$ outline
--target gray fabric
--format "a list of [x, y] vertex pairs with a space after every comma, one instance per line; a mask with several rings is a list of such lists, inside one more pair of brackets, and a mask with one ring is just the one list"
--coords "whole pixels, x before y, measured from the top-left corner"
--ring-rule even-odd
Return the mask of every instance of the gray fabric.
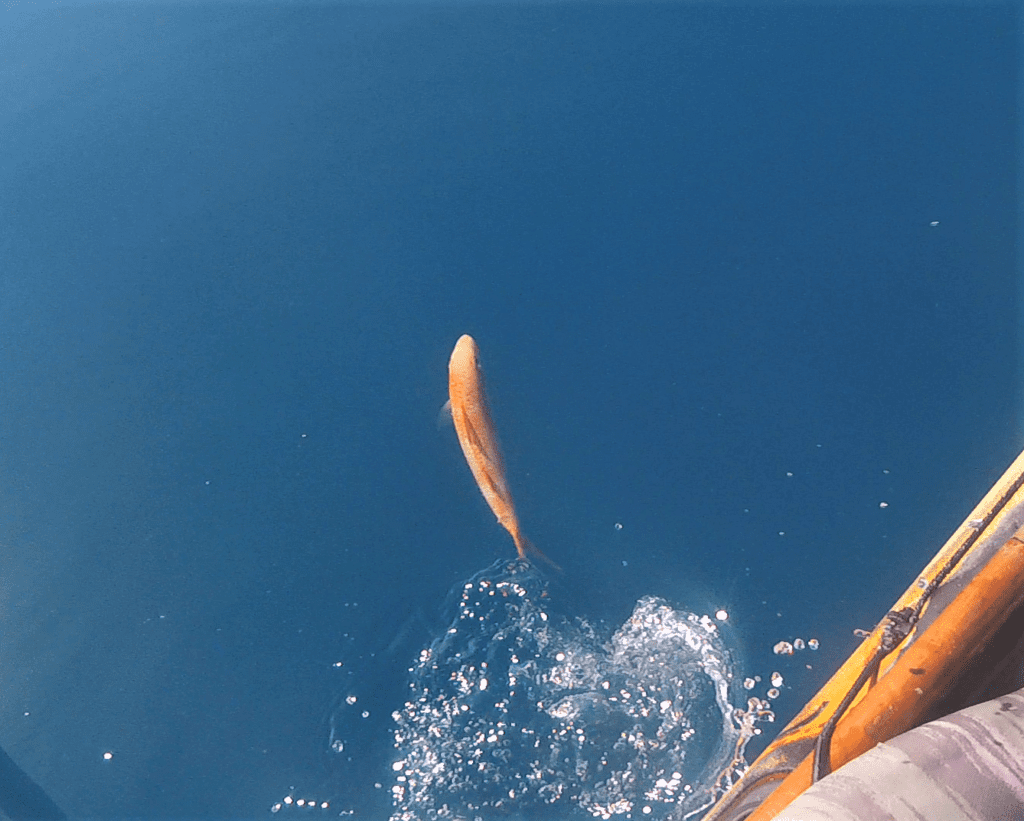
[[874, 748], [816, 784], [775, 817], [775, 821], [1022, 821], [1024, 817], [1024, 689], [921, 726]]

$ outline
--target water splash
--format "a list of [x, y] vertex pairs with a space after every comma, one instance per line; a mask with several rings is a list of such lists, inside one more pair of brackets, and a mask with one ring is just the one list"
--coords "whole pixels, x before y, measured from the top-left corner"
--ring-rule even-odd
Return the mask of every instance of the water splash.
[[394, 714], [393, 821], [425, 821], [523, 815], [535, 819], [572, 817], [682, 819], [702, 813], [744, 769], [743, 749], [759, 718], [769, 716], [766, 704], [751, 698], [745, 711], [732, 706], [739, 689], [732, 658], [713, 619], [679, 611], [653, 596], [639, 599], [630, 618], [609, 637], [602, 638], [588, 622], [555, 612], [544, 575], [525, 560], [501, 560], [455, 589], [449, 599], [451, 626], [422, 653], [411, 671], [409, 700]]

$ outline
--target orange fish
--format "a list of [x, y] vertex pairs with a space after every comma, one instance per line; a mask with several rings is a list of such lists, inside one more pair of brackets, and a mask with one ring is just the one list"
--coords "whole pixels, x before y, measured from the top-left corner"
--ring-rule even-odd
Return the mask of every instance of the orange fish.
[[471, 471], [485, 499], [500, 523], [511, 534], [520, 558], [526, 558], [528, 551], [557, 567], [529, 542], [521, 531], [511, 494], [506, 483], [504, 465], [485, 394], [483, 376], [478, 359], [478, 348], [474, 339], [468, 335], [463, 335], [458, 340], [451, 356], [449, 366], [449, 406], [460, 444]]

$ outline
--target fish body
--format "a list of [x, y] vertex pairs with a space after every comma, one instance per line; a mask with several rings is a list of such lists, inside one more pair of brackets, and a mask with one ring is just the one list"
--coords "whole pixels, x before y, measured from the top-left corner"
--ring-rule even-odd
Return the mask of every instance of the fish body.
[[452, 418], [463, 453], [481, 492], [499, 522], [510, 533], [520, 557], [526, 558], [528, 551], [550, 562], [522, 533], [505, 475], [504, 464], [485, 393], [483, 375], [479, 362], [478, 346], [472, 336], [464, 335], [457, 341], [449, 362], [449, 404]]

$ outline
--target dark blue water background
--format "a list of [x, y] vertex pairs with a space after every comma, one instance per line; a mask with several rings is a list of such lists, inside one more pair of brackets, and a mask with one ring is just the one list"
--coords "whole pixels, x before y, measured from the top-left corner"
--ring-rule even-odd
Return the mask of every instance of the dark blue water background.
[[[260, 817], [292, 787], [335, 781], [339, 808], [380, 806], [390, 714], [414, 645], [428, 640], [448, 588], [513, 549], [474, 486], [451, 431], [436, 428], [450, 350], [460, 333], [477, 337], [523, 527], [565, 570], [569, 606], [618, 625], [641, 594], [656, 594], [697, 613], [727, 607], [743, 674], [784, 673], [788, 683], [776, 705], [784, 723], [879, 618], [1021, 448], [1017, 227], [1019, 21], [1012, 7], [720, 6], [709, 4], [130, 4], [8, 7], [0, 32], [0, 745], [71, 815], [97, 817]], [[323, 716], [347, 693], [371, 707], [364, 730], [347, 738], [365, 772], [331, 775]], [[820, 638], [821, 650], [780, 660], [770, 646], [798, 636]]]

